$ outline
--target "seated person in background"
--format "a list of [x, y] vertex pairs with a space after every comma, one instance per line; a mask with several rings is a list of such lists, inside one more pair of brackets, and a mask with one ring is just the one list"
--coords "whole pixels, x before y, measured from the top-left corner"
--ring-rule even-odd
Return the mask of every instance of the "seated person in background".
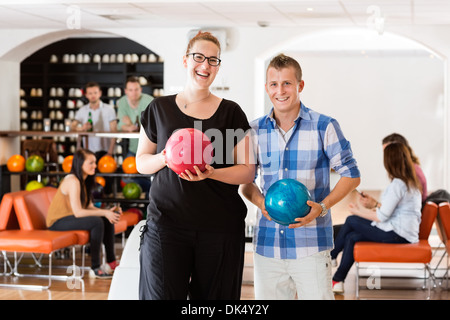
[[428, 191], [427, 188], [427, 181], [425, 176], [421, 168], [419, 158], [415, 154], [408, 142], [406, 138], [401, 135], [397, 133], [392, 133], [384, 138], [382, 141], [383, 149], [389, 144], [395, 142], [404, 144], [407, 148], [410, 154], [412, 160], [414, 164], [416, 175], [421, 185], [422, 189], [421, 188], [422, 196], [422, 202], [424, 202], [427, 196]]
[[94, 180], [96, 165], [96, 159], [93, 152], [85, 149], [80, 149], [75, 152], [72, 165], [71, 172], [62, 180], [49, 208], [46, 223], [50, 230], [60, 231], [77, 230], [89, 230], [90, 238], [91, 268], [89, 275], [92, 277], [103, 278], [111, 278], [111, 275], [101, 268], [100, 260], [101, 248], [102, 243], [105, 243], [106, 260], [110, 268], [114, 270], [117, 265], [114, 247], [114, 224], [119, 221], [121, 213], [120, 207], [114, 207], [107, 210], [97, 208], [93, 205], [91, 191], [94, 184]]
[[[416, 175], [421, 185], [421, 193], [422, 205], [426, 202], [427, 196], [427, 181], [425, 176], [421, 168], [419, 159], [415, 154], [405, 137], [397, 133], [392, 133], [382, 139], [382, 143], [383, 149], [391, 143], [400, 143], [405, 145], [408, 151], [413, 162]], [[374, 198], [368, 194], [362, 191], [360, 201], [363, 206], [370, 208], [373, 208], [380, 203]], [[335, 241], [342, 225], [334, 225], [333, 228]]]
[[414, 243], [418, 242], [419, 227], [421, 219], [421, 186], [415, 172], [414, 165], [407, 147], [400, 143], [391, 143], [384, 148], [384, 165], [391, 182], [383, 193], [381, 199], [381, 203], [366, 205], [364, 196], [360, 196], [359, 203], [350, 203], [350, 211], [353, 215], [349, 216], [337, 235], [334, 248], [331, 252], [331, 257], [334, 261], [339, 253], [343, 251], [341, 262], [333, 278], [333, 291], [337, 293], [343, 293], [343, 283], [354, 261], [353, 250], [356, 242], [367, 241], [389, 243]]

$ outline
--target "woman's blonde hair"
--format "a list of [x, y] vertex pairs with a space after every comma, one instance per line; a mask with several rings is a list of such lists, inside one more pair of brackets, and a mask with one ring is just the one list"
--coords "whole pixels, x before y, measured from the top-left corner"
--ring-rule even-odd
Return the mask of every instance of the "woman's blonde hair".
[[194, 45], [196, 41], [202, 40], [209, 41], [213, 43], [218, 47], [219, 51], [219, 57], [220, 55], [221, 49], [219, 40], [209, 32], [205, 32], [199, 31], [196, 36], [193, 37], [189, 42], [187, 46], [186, 53], [186, 55], [190, 53], [190, 51]]

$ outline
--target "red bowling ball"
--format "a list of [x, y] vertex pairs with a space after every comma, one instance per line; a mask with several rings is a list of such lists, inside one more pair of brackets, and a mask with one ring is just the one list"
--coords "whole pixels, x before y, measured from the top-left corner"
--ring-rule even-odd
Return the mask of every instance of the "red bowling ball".
[[197, 129], [191, 128], [186, 128], [175, 131], [167, 142], [165, 147], [166, 153], [166, 160], [169, 168], [179, 175], [181, 172], [185, 172], [186, 169], [196, 176], [196, 172], [193, 166], [198, 166], [199, 170], [203, 172], [205, 169], [206, 164], [211, 164], [213, 156], [213, 146], [209, 138], [204, 133]]

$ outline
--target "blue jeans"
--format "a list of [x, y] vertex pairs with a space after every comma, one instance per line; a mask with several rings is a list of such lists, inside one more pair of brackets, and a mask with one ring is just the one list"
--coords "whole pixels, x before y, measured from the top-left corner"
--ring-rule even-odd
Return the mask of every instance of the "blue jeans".
[[346, 220], [344, 225], [340, 229], [335, 242], [335, 247], [331, 252], [331, 258], [335, 260], [337, 256], [342, 250], [343, 252], [340, 264], [333, 278], [334, 281], [344, 281], [348, 273], [354, 262], [353, 251], [355, 243], [363, 241], [387, 243], [407, 243], [409, 242], [397, 234], [393, 231], [386, 232], [375, 226], [371, 226], [372, 221], [356, 216], [349, 216]]

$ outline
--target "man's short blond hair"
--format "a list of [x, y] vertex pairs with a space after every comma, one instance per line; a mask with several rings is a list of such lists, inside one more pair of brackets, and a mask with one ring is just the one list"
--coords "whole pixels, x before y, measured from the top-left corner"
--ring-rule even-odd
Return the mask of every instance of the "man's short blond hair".
[[[302, 80], [302, 70], [299, 63], [293, 58], [285, 55], [281, 53], [273, 58], [272, 59], [269, 64], [267, 70], [269, 70], [269, 68], [275, 68], [276, 70], [280, 70], [284, 68], [286, 68], [293, 67], [295, 71], [296, 77], [296, 78], [300, 83]], [[267, 74], [266, 72], [266, 76], [267, 78]]]

